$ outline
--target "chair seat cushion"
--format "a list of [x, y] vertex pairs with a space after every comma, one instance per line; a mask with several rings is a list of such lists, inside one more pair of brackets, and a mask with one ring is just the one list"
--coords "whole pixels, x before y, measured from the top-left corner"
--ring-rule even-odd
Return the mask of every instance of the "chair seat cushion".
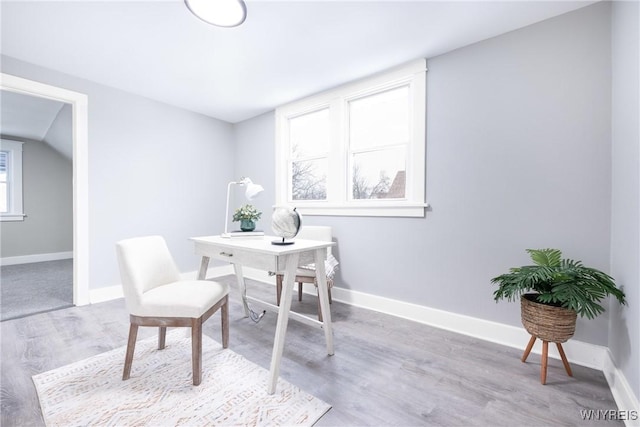
[[151, 289], [142, 295], [141, 304], [131, 314], [145, 317], [177, 317], [198, 318], [229, 293], [229, 285], [217, 282], [201, 280], [177, 281]]

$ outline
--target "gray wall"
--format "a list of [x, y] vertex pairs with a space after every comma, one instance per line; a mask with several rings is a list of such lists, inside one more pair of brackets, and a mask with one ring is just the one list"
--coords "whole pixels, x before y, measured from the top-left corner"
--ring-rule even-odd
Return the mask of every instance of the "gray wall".
[[[305, 217], [307, 224], [331, 224], [338, 242], [340, 263], [338, 286], [479, 318], [520, 326], [519, 304], [503, 302], [497, 305], [492, 298], [491, 278], [506, 271], [509, 267], [529, 263], [524, 248], [557, 247], [568, 257], [582, 260], [588, 265], [609, 271], [611, 171], [610, 130], [610, 5], [602, 3], [427, 60], [427, 198], [432, 207], [425, 218]], [[236, 150], [236, 169], [258, 176], [273, 173], [274, 137], [272, 114], [244, 122], [236, 127], [243, 132]], [[606, 314], [593, 321], [578, 321], [576, 339], [606, 346], [608, 321]], [[256, 164], [240, 153], [257, 152], [264, 161]]]
[[233, 132], [230, 124], [98, 84], [3, 56], [1, 62], [2, 72], [87, 94], [89, 117], [89, 145], [88, 149], [89, 173], [89, 219], [90, 289], [120, 284], [114, 246], [117, 240], [140, 235], [159, 234], [165, 236], [181, 271], [197, 270], [198, 260], [193, 254], [193, 247], [188, 237], [221, 233], [224, 223], [224, 204], [227, 182], [233, 178]]
[[72, 209], [72, 166], [71, 161], [54, 150], [43, 141], [23, 140], [23, 206], [26, 217], [21, 221], [0, 223], [2, 257], [6, 257], [65, 252], [73, 250], [72, 235], [73, 214]]
[[[235, 162], [234, 169], [238, 179], [243, 176], [249, 176], [254, 183], [261, 184], [265, 190], [260, 196], [250, 203], [257, 207], [263, 214], [256, 227], [263, 230], [271, 235], [271, 217], [275, 196], [275, 157], [273, 144], [275, 129], [275, 116], [273, 112], [269, 112], [234, 126], [235, 136]], [[241, 191], [235, 191], [235, 203], [230, 211], [239, 206], [248, 202]], [[234, 224], [237, 228], [238, 223]]]
[[640, 214], [640, 89], [639, 85], [640, 65], [640, 8], [638, 2], [614, 2], [613, 6], [612, 21], [612, 69], [613, 73], [612, 120], [612, 151], [613, 155], [611, 251], [612, 273], [627, 294], [628, 306], [624, 308], [612, 302], [609, 341], [610, 350], [617, 367], [622, 370], [636, 396], [640, 396]]

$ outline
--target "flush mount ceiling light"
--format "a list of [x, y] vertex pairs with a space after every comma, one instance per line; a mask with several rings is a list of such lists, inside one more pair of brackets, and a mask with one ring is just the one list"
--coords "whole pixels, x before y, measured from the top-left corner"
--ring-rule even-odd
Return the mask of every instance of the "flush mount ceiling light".
[[243, 0], [184, 0], [187, 7], [196, 17], [210, 24], [222, 27], [234, 27], [243, 23], [246, 18], [246, 7]]

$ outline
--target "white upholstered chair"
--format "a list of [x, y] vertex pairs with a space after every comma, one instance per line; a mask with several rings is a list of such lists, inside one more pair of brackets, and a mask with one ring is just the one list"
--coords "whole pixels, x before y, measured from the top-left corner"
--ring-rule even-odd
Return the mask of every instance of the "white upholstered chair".
[[222, 326], [222, 348], [228, 348], [229, 327], [228, 316], [228, 285], [211, 281], [197, 280], [183, 280], [164, 240], [161, 236], [149, 236], [122, 240], [116, 244], [116, 249], [126, 305], [130, 315], [130, 328], [123, 375], [123, 380], [129, 380], [137, 335], [138, 326], [152, 326], [159, 327], [158, 349], [162, 350], [165, 346], [166, 327], [191, 327], [193, 384], [198, 386], [201, 382], [202, 362], [202, 324], [219, 309], [221, 310]]
[[[332, 228], [329, 226], [302, 226], [295, 238], [303, 239], [325, 241], [332, 241]], [[296, 272], [295, 282], [298, 282], [298, 300], [302, 302], [302, 295], [303, 283], [313, 283], [317, 287], [316, 275], [315, 270], [311, 269], [298, 268]], [[283, 272], [276, 272], [277, 305], [280, 305], [283, 277]], [[332, 303], [331, 293], [331, 289], [333, 285], [333, 280], [328, 277], [327, 279], [329, 302]], [[319, 298], [318, 299], [318, 319], [322, 321]], [[327, 248], [328, 255], [332, 253], [331, 247]]]

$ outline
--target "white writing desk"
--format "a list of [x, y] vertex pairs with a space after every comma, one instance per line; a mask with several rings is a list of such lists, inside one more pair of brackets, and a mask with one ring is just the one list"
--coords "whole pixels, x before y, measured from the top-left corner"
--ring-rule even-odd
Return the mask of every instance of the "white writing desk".
[[[210, 259], [228, 262], [233, 264], [246, 316], [250, 316], [246, 302], [251, 301], [271, 311], [276, 311], [278, 315], [270, 368], [270, 378], [268, 386], [268, 394], [274, 394], [276, 387], [289, 316], [304, 323], [324, 329], [328, 355], [334, 355], [332, 329], [328, 295], [328, 290], [324, 262], [327, 256], [327, 248], [335, 244], [332, 242], [296, 239], [294, 244], [284, 246], [272, 245], [271, 241], [279, 238], [272, 236], [265, 236], [261, 239], [225, 238], [219, 236], [193, 237], [195, 245], [195, 253], [202, 257], [198, 277], [199, 281], [205, 279]], [[292, 296], [297, 267], [315, 262], [321, 310], [323, 321], [319, 321], [295, 312], [290, 311]], [[246, 295], [246, 288], [242, 271], [243, 266], [274, 272], [285, 272], [280, 307]]]

